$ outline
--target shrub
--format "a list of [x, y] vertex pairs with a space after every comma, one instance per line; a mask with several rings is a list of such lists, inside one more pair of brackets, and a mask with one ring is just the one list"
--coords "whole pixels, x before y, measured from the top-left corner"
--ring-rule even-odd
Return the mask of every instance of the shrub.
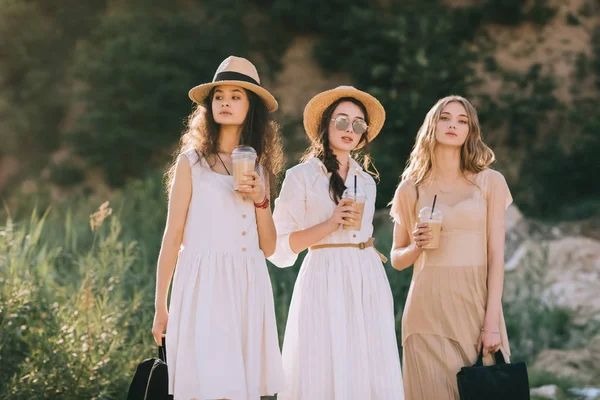
[[110, 220], [108, 226], [97, 228], [91, 248], [83, 253], [68, 247], [49, 247], [44, 239], [52, 234], [45, 225], [47, 216], [38, 219], [35, 213], [29, 222], [16, 224], [10, 220], [1, 230], [0, 241], [1, 254], [5, 255], [0, 265], [0, 327], [3, 333], [0, 339], [0, 357], [3, 366], [0, 378], [0, 398], [99, 398], [121, 398], [140, 355], [147, 349], [150, 335], [139, 327], [149, 327], [148, 312], [141, 312], [147, 304], [142, 301], [150, 288], [130, 285], [128, 281], [139, 258], [135, 242], [124, 243], [120, 239], [121, 227], [117, 219]]

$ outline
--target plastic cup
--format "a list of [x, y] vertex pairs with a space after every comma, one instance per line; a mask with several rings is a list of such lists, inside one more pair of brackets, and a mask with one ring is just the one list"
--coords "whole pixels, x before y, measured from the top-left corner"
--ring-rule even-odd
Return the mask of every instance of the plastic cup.
[[432, 241], [427, 245], [422, 247], [425, 249], [436, 249], [439, 247], [441, 231], [442, 224], [443, 218], [442, 212], [438, 209], [434, 209], [432, 214], [432, 207], [425, 207], [420, 210], [419, 215], [419, 223], [427, 223], [432, 230]]
[[244, 174], [246, 173], [254, 171], [257, 157], [257, 153], [252, 147], [248, 146], [238, 146], [233, 150], [232, 154], [233, 174], [234, 182], [233, 186], [236, 191], [239, 187], [239, 182], [249, 178]]
[[342, 200], [346, 202], [347, 205], [352, 206], [358, 210], [359, 214], [355, 215], [353, 223], [349, 225], [344, 225], [343, 228], [345, 230], [353, 230], [358, 231], [361, 229], [365, 203], [366, 201], [366, 194], [358, 186], [355, 193], [354, 187], [348, 187], [344, 192], [342, 196]]

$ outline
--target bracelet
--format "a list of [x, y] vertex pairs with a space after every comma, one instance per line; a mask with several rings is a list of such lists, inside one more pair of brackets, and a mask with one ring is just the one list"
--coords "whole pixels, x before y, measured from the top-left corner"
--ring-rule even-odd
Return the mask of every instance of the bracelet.
[[488, 331], [483, 328], [481, 328], [481, 332], [484, 332], [494, 334], [500, 334], [500, 332], [498, 331]]
[[255, 208], [261, 209], [265, 209], [269, 207], [270, 203], [270, 202], [269, 198], [265, 195], [265, 199], [260, 203], [254, 203]]

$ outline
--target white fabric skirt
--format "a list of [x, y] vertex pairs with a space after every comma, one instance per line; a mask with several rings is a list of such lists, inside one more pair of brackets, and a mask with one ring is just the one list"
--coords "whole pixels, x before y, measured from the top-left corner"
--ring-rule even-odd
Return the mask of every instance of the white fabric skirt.
[[263, 253], [259, 251], [242, 253], [213, 252], [209, 251], [197, 252], [182, 250], [179, 255], [173, 283], [166, 337], [167, 360], [169, 375], [169, 392], [174, 395], [174, 400], [207, 399], [257, 400], [262, 396], [271, 395], [282, 390], [285, 385], [278, 339], [271, 283]]
[[379, 257], [371, 247], [365, 250], [342, 248], [328, 248], [310, 251], [303, 263], [296, 281], [286, 328], [283, 349], [283, 360], [287, 386], [278, 396], [278, 400], [401, 400], [404, 396], [398, 348], [396, 338], [393, 300], [388, 279]]

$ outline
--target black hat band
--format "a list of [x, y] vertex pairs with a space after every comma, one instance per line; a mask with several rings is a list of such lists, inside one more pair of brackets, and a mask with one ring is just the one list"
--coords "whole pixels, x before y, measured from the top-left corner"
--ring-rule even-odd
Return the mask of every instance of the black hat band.
[[241, 81], [251, 83], [260, 86], [258, 82], [249, 76], [237, 72], [229, 71], [225, 71], [217, 74], [212, 82], [225, 81]]

